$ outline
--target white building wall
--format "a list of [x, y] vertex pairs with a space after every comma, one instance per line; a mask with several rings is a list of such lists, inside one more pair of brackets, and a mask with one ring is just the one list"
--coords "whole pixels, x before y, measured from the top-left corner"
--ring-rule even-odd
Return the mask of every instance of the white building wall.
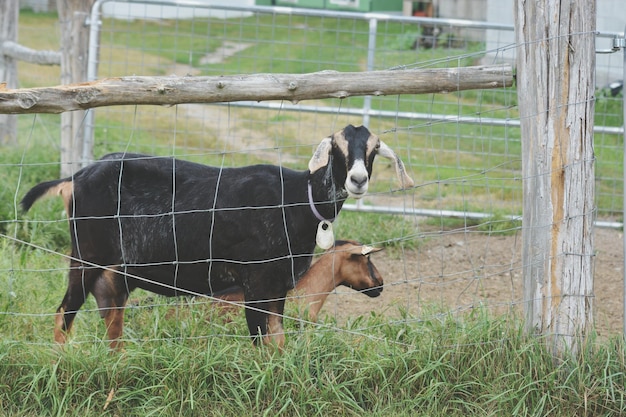
[[[602, 33], [609, 33], [614, 32], [623, 34], [626, 26], [626, 9], [624, 5], [625, 0], [597, 0], [597, 19], [596, 30]], [[597, 64], [596, 83], [598, 87], [602, 87], [615, 80], [621, 80], [623, 76], [623, 50], [612, 54], [596, 54], [596, 60]], [[487, 0], [487, 22], [514, 25], [514, 11], [513, 7], [516, 0]], [[515, 40], [514, 32], [488, 30], [486, 49], [491, 50], [514, 44]], [[596, 50], [612, 49], [612, 39], [599, 37], [596, 44]], [[493, 58], [495, 54], [489, 54], [488, 60]]]
[[[21, 9], [30, 9], [36, 12], [51, 12], [56, 11], [56, 0], [20, 0], [19, 5]], [[6, 0], [0, 0], [1, 2]]]
[[438, 17], [444, 18], [461, 19], [480, 21], [486, 21], [486, 8], [487, 0], [435, 0], [436, 7], [438, 12]]
[[172, 6], [175, 0], [156, 0], [168, 4], [166, 5], [157, 5], [131, 4], [123, 2], [108, 2], [103, 5], [103, 16], [121, 19], [189, 19], [199, 17], [207, 17], [224, 18], [237, 17], [250, 14], [241, 12], [220, 10], [207, 7], [202, 7], [203, 5], [212, 6], [226, 5], [227, 6], [250, 6], [254, 5], [254, 0], [195, 0], [194, 3], [199, 4], [199, 7], [194, 7]]
[[[614, 32], [623, 34], [626, 26], [626, 5], [624, 0], [597, 0], [597, 25], [596, 29], [600, 32]], [[596, 60], [597, 64], [596, 81], [597, 86], [602, 87], [607, 85], [611, 82], [617, 80], [623, 80], [624, 72], [623, 74], [624, 55], [625, 51], [622, 50], [618, 52], [610, 54], [596, 54]], [[612, 45], [612, 39], [602, 38], [598, 38], [596, 45], [596, 50], [602, 50], [611, 49]]]

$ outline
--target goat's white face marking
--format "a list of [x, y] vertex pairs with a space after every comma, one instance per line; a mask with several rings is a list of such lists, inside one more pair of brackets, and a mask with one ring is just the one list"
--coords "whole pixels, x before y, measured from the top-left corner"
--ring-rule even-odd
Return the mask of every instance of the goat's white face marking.
[[[378, 137], [374, 135], [370, 135], [367, 142], [364, 156], [355, 156], [353, 163], [347, 173], [345, 184], [345, 187], [350, 197], [358, 199], [362, 198], [367, 193], [369, 184], [369, 173], [367, 164], [371, 164], [373, 159], [372, 155], [378, 150], [379, 145], [379, 141]], [[347, 149], [347, 141], [342, 137], [344, 145]]]
[[364, 162], [362, 159], [358, 159], [353, 162], [352, 168], [348, 171], [345, 183], [345, 187], [350, 197], [358, 199], [363, 197], [367, 193], [369, 182], [368, 173]]

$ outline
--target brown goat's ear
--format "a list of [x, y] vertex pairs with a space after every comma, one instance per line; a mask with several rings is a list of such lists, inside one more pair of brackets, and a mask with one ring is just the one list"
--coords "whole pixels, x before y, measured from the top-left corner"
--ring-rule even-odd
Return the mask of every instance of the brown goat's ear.
[[395, 165], [396, 174], [402, 188], [407, 189], [413, 186], [414, 182], [408, 175], [405, 168], [403, 163], [393, 150], [382, 141], [379, 141], [380, 145], [378, 152], [380, 156], [387, 158], [393, 161]]
[[356, 245], [350, 247], [349, 252], [354, 255], [359, 255], [366, 256], [372, 253], [378, 252], [383, 250], [383, 248], [381, 247], [374, 247], [367, 245]]
[[331, 136], [323, 139], [317, 148], [308, 164], [309, 172], [313, 173], [319, 169], [328, 165], [330, 153], [332, 149], [332, 141]]
[[363, 245], [361, 250], [361, 254], [364, 256], [368, 255], [371, 253], [382, 251], [384, 249], [381, 247], [374, 247], [366, 245]]

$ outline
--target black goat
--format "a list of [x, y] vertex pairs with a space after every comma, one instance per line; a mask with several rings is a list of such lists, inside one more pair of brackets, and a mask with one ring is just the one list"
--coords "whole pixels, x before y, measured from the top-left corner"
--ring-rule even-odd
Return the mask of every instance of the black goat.
[[310, 266], [319, 222], [336, 218], [347, 196], [361, 198], [367, 191], [374, 157], [378, 154], [394, 161], [397, 174], [404, 188], [413, 184], [401, 161], [391, 149], [365, 128], [350, 125], [321, 142], [311, 158], [308, 171], [296, 171], [274, 165], [260, 165], [235, 168], [217, 168], [171, 158], [121, 153], [110, 154], [68, 178], [41, 183], [32, 188], [20, 202], [26, 212], [37, 199], [47, 194], [60, 194], [64, 200], [69, 220], [72, 245], [68, 287], [55, 319], [55, 341], [64, 343], [76, 314], [89, 293], [93, 294], [106, 324], [111, 347], [116, 348], [123, 329], [124, 307], [131, 290], [141, 288], [167, 296], [190, 294], [212, 294], [236, 285], [243, 288], [246, 304], [246, 318], [249, 330], [255, 341], [272, 342], [282, 347], [284, 340], [281, 317], [287, 292]]

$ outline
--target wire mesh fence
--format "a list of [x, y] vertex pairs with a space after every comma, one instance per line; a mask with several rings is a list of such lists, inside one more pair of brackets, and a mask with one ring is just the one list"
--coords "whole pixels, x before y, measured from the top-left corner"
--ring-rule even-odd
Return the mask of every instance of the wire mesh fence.
[[[377, 160], [370, 194], [360, 202], [348, 201], [347, 208], [359, 213], [342, 213], [336, 221], [336, 236], [388, 247], [371, 258], [385, 278], [382, 297], [370, 299], [338, 286], [328, 300], [324, 312], [342, 322], [373, 312], [383, 312], [391, 319], [429, 319], [444, 311], [456, 313], [483, 306], [493, 313], [519, 313], [522, 303], [520, 221], [522, 205], [521, 140], [515, 88], [387, 97], [356, 97], [296, 103], [282, 102], [238, 103], [215, 105], [186, 104], [168, 108], [145, 106], [121, 106], [92, 110], [93, 119], [85, 120], [94, 130], [94, 158], [120, 151], [175, 157], [226, 168], [265, 162], [304, 170], [316, 145], [323, 138], [349, 124], [365, 124], [398, 153], [418, 186], [407, 192], [399, 192], [393, 168]], [[168, 6], [133, 1], [132, 6], [102, 1], [97, 50], [93, 50], [97, 78], [133, 75], [212, 75], [268, 73], [302, 73], [320, 71], [360, 71], [401, 68], [451, 68], [515, 61], [516, 46], [510, 42], [512, 27], [473, 22], [295, 9], [208, 7], [175, 2]], [[36, 249], [30, 256], [42, 258], [40, 263], [17, 253], [2, 260], [7, 291], [4, 320], [30, 322], [31, 314], [42, 318], [43, 325], [34, 325], [33, 340], [49, 338], [50, 312], [63, 296], [67, 260], [62, 251], [70, 245], [61, 202], [50, 202], [26, 221], [18, 215], [17, 203], [29, 184], [54, 178], [59, 159], [49, 151], [55, 147], [56, 132], [45, 123], [56, 115], [21, 118], [21, 132], [27, 132], [16, 152], [19, 162], [7, 161], [4, 167], [17, 182], [5, 195], [11, 203], [2, 233], [54, 250], [55, 257]], [[596, 105], [597, 204], [599, 220], [620, 221], [622, 210], [622, 93], [601, 84]], [[141, 295], [132, 300], [130, 315], [140, 320], [156, 308], [164, 315], [171, 304]], [[54, 290], [37, 295], [42, 310], [25, 312], [18, 307], [33, 280]], [[599, 270], [615, 271], [615, 259], [609, 257]], [[619, 248], [609, 244], [601, 250], [613, 257]], [[609, 316], [612, 304], [600, 307], [601, 319]], [[605, 324], [606, 332], [620, 329], [616, 323]], [[92, 299], [85, 310], [98, 310]], [[396, 215], [371, 214], [367, 211], [392, 213]], [[609, 65], [620, 66], [619, 60], [610, 60]], [[41, 146], [40, 134], [48, 138]], [[607, 293], [615, 282], [607, 282]]]

